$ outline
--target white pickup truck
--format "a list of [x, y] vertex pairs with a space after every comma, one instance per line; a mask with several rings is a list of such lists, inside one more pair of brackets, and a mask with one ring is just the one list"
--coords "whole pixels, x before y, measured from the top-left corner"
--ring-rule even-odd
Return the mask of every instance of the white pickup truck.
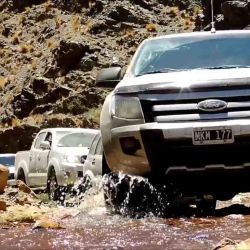
[[98, 132], [98, 130], [92, 129], [70, 128], [51, 128], [42, 130], [37, 134], [32, 144], [30, 151], [21, 151], [16, 154], [15, 167], [15, 178], [23, 181], [31, 187], [47, 187], [49, 197], [53, 199], [54, 192], [58, 186], [63, 186], [74, 183], [79, 178], [83, 177], [83, 164], [88, 154], [90, 145], [91, 145], [93, 139]]

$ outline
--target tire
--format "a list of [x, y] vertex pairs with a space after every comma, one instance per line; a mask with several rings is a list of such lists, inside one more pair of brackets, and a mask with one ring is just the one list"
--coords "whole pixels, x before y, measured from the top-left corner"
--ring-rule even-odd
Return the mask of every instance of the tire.
[[132, 176], [113, 173], [109, 173], [104, 176], [103, 185], [104, 195], [106, 206], [112, 212], [118, 213], [127, 216], [139, 218], [143, 217], [147, 214], [151, 213], [155, 215], [160, 215], [160, 210], [158, 207], [163, 200], [159, 198], [159, 192], [148, 182], [146, 178], [138, 177], [132, 177]]
[[22, 181], [26, 184], [25, 173], [24, 175], [24, 171], [21, 167], [21, 169], [19, 169], [17, 177], [17, 180], [21, 180]]
[[104, 176], [106, 174], [110, 173], [111, 171], [109, 167], [108, 168], [108, 164], [106, 160], [105, 154], [103, 152], [102, 161], [102, 176]]
[[52, 167], [49, 172], [48, 174], [47, 185], [47, 191], [49, 199], [54, 201], [59, 200], [60, 197], [59, 192], [59, 188], [56, 176], [55, 169]]
[[212, 196], [208, 196], [210, 197], [203, 197], [199, 199], [197, 199], [196, 204], [198, 214], [204, 216], [209, 216], [214, 215], [216, 207], [216, 199]]

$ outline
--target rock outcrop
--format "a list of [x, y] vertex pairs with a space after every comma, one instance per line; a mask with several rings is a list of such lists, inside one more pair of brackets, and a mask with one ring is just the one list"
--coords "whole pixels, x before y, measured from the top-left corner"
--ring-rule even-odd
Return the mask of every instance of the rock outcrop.
[[8, 168], [2, 165], [0, 165], [0, 194], [2, 194], [3, 193], [5, 188], [7, 185], [8, 177], [9, 173]]

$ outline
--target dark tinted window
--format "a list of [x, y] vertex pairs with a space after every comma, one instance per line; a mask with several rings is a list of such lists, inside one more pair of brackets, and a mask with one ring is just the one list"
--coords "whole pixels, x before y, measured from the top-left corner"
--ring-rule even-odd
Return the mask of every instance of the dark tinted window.
[[8, 156], [6, 157], [0, 156], [0, 164], [7, 166], [13, 166], [15, 162], [15, 156]]

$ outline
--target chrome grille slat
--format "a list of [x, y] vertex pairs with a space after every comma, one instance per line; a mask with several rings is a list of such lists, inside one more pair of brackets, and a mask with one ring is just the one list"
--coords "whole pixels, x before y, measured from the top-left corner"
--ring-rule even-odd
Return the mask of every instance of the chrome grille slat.
[[[193, 110], [198, 110], [197, 103], [192, 103], [190, 104], [176, 104], [158, 105], [154, 105], [152, 108], [153, 111], [158, 112], [178, 111]], [[227, 107], [228, 108], [244, 108], [249, 107], [250, 109], [250, 102], [228, 102]]]
[[200, 114], [194, 114], [174, 115], [169, 115], [159, 116], [155, 116], [154, 120], [157, 122], [167, 122], [186, 121], [193, 121], [202, 120], [221, 119], [233, 119], [250, 117], [250, 111], [235, 111], [237, 112], [220, 113]]
[[182, 92], [178, 93], [162, 94], [140, 94], [139, 97], [142, 100], [146, 100], [154, 102], [155, 101], [170, 101], [177, 100], [175, 101], [182, 100], [186, 100], [207, 99], [216, 99], [232, 97], [250, 97], [250, 87], [249, 89], [231, 90], [220, 91], [194, 92]]

